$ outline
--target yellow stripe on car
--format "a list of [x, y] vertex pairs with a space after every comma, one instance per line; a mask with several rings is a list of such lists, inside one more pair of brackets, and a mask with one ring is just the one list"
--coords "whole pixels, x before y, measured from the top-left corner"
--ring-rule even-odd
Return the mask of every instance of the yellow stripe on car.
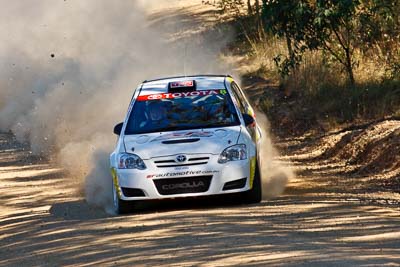
[[122, 193], [119, 186], [118, 181], [116, 170], [115, 168], [111, 168], [111, 172], [115, 188], [117, 193], [120, 198], [122, 197]]
[[261, 137], [261, 133], [258, 127], [256, 129], [256, 143], [258, 143], [258, 141], [259, 141]]
[[250, 177], [249, 184], [251, 190], [253, 187], [254, 178], [255, 174], [256, 166], [256, 158], [255, 156], [251, 158], [250, 163]]
[[251, 116], [255, 118], [255, 113], [252, 107], [248, 107], [248, 112], [247, 113]]

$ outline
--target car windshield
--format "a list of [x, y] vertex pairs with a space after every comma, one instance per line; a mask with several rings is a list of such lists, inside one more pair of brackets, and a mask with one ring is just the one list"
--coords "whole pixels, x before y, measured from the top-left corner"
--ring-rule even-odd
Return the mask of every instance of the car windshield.
[[229, 95], [225, 89], [220, 90], [183, 91], [181, 92], [145, 95], [139, 95], [135, 102], [127, 124], [125, 134], [137, 134], [168, 131], [220, 127], [239, 125], [240, 123], [235, 108]]

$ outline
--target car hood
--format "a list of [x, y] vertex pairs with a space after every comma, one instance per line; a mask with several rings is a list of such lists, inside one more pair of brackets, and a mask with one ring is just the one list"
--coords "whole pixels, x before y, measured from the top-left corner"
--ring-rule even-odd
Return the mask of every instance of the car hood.
[[241, 126], [232, 126], [232, 127], [192, 130], [187, 130], [158, 133], [128, 135], [124, 137], [124, 143], [126, 152], [136, 154], [143, 159], [149, 159], [154, 157], [158, 157], [179, 154], [192, 154], [196, 153], [219, 154], [227, 147], [236, 144], [241, 132]]

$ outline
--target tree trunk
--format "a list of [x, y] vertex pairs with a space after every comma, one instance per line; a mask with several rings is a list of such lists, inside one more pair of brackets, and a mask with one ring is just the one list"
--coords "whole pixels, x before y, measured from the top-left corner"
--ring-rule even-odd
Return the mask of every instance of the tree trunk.
[[348, 76], [350, 84], [353, 88], [355, 85], [355, 80], [354, 76], [352, 60], [350, 50], [348, 47], [346, 50], [345, 48], [346, 58], [346, 69]]
[[256, 0], [255, 2], [256, 20], [257, 29], [258, 33], [258, 37], [260, 42], [263, 42], [264, 36], [264, 29], [262, 23], [261, 15], [261, 11], [260, 7], [259, 0]]
[[294, 55], [294, 51], [293, 50], [291, 41], [290, 37], [286, 34], [285, 33], [287, 46], [289, 58], [292, 59], [293, 59]]
[[251, 0], [248, 0], [247, 3], [248, 10], [248, 14], [251, 16], [253, 13], [252, 7], [251, 4]]
[[259, 0], [257, 0], [255, 1], [255, 5], [257, 16], [259, 19], [260, 17], [260, 7]]

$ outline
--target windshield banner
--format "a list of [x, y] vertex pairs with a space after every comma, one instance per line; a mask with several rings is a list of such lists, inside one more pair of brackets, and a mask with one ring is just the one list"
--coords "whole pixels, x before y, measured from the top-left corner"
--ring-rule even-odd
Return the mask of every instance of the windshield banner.
[[138, 96], [137, 101], [146, 101], [153, 100], [166, 99], [170, 99], [186, 97], [204, 96], [213, 95], [219, 95], [217, 94], [224, 95], [228, 93], [225, 89], [221, 89], [219, 90], [205, 90], [193, 91], [185, 92], [165, 93], [160, 94], [142, 95]]

